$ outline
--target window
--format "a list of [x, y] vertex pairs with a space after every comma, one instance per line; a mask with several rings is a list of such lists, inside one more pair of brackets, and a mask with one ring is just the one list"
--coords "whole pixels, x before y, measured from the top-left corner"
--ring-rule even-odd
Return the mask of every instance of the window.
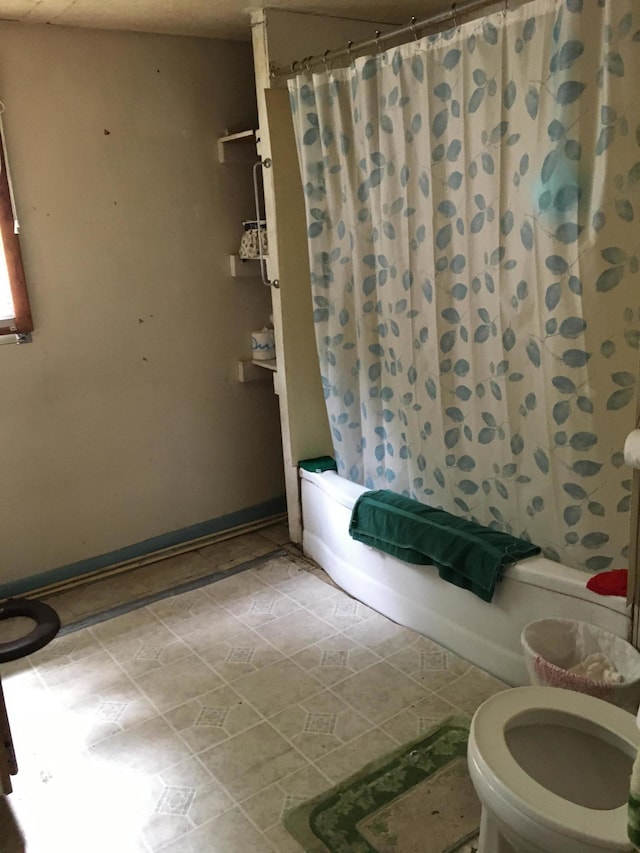
[[0, 233], [3, 251], [0, 251], [0, 335], [28, 335], [33, 329], [33, 325], [27, 292], [18, 236], [15, 232], [15, 222], [3, 143], [0, 147]]

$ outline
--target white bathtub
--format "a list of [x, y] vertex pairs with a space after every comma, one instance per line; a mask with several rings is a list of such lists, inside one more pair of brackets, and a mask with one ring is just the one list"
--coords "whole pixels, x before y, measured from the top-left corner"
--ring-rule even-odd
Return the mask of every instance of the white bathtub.
[[517, 685], [529, 683], [520, 643], [520, 632], [529, 621], [541, 618], [570, 618], [589, 622], [627, 639], [631, 626], [630, 610], [622, 597], [602, 597], [586, 589], [587, 574], [540, 557], [527, 558], [507, 569], [490, 604], [467, 591], [443, 581], [434, 567], [412, 565], [354, 540], [349, 536], [348, 529], [352, 509], [356, 499], [365, 489], [340, 477], [333, 471], [316, 474], [301, 470], [302, 483], [303, 547], [305, 553], [325, 570], [337, 584], [354, 597], [400, 624], [420, 632], [510, 684]]

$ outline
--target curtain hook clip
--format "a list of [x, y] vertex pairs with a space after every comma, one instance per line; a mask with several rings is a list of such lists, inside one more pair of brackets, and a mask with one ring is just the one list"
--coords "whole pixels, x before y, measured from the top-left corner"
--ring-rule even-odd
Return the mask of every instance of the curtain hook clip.
[[350, 64], [353, 65], [354, 61], [352, 53], [353, 42], [354, 41], [350, 40], [347, 42], [347, 46], [346, 48], [348, 56], [349, 56]]
[[457, 21], [456, 12], [456, 3], [452, 1], [451, 8], [451, 13], [450, 11], [452, 21], [454, 26], [457, 30], [459, 30], [459, 26]]
[[290, 73], [295, 74], [296, 72], [296, 65], [300, 65], [300, 61], [296, 60], [294, 60], [291, 64], [290, 69]]
[[302, 63], [304, 63], [304, 68], [307, 73], [309, 73], [311, 69], [311, 64], [312, 55], [309, 55], [302, 60]]
[[330, 72], [329, 71], [328, 59], [332, 49], [328, 49], [324, 52], [323, 56], [323, 60], [326, 72]]
[[381, 54], [380, 40], [381, 32], [380, 30], [376, 30], [375, 33], [376, 48], [377, 56], [380, 56]]
[[418, 37], [416, 27], [417, 20], [415, 16], [411, 16], [410, 28], [412, 33], [413, 33], [414, 40], [417, 44], [419, 40]]
[[503, 16], [506, 18], [507, 15], [509, 10], [508, 5], [509, 0], [504, 0], [503, 7]]

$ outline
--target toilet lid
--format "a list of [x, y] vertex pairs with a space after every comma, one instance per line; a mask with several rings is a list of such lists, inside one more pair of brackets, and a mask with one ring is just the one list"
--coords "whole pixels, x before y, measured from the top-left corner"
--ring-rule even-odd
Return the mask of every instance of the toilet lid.
[[[473, 718], [470, 735], [470, 745], [483, 764], [483, 773], [501, 796], [521, 812], [537, 822], [554, 828], [560, 833], [589, 841], [599, 841], [630, 850], [627, 835], [627, 802], [611, 810], [590, 808], [576, 804], [548, 790], [531, 777], [520, 765], [511, 753], [505, 737], [510, 722], [522, 714], [535, 720], [535, 712], [557, 711], [579, 718], [575, 726], [589, 733], [599, 726], [611, 733], [614, 744], [617, 738], [629, 744], [628, 754], [633, 758], [640, 747], [640, 734], [635, 719], [631, 714], [601, 700], [581, 693], [550, 687], [521, 687], [507, 690], [493, 696], [479, 708]], [[579, 723], [584, 720], [584, 729]]]

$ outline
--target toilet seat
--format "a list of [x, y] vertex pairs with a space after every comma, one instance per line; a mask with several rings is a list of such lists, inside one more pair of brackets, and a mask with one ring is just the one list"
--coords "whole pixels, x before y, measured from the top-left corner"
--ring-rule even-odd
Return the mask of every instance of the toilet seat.
[[541, 718], [555, 711], [574, 718], [575, 728], [588, 733], [600, 728], [605, 732], [604, 740], [620, 746], [633, 759], [640, 745], [640, 732], [632, 715], [599, 699], [581, 693], [548, 687], [523, 687], [507, 690], [493, 696], [478, 709], [472, 721], [469, 742], [469, 757], [475, 764], [486, 785], [496, 794], [496, 799], [502, 801], [541, 828], [546, 828], [561, 836], [588, 844], [601, 844], [604, 849], [632, 850], [627, 835], [627, 802], [615, 809], [601, 810], [584, 807], [553, 793], [534, 780], [519, 764], [509, 749], [505, 736], [511, 722], [524, 714], [535, 725], [535, 712], [539, 710]]
[[56, 635], [60, 628], [60, 620], [57, 613], [49, 604], [33, 599], [14, 598], [4, 601], [0, 606], [0, 621], [16, 617], [27, 617], [36, 623], [34, 628], [26, 635], [0, 644], [0, 663], [8, 662], [33, 653], [48, 644]]

